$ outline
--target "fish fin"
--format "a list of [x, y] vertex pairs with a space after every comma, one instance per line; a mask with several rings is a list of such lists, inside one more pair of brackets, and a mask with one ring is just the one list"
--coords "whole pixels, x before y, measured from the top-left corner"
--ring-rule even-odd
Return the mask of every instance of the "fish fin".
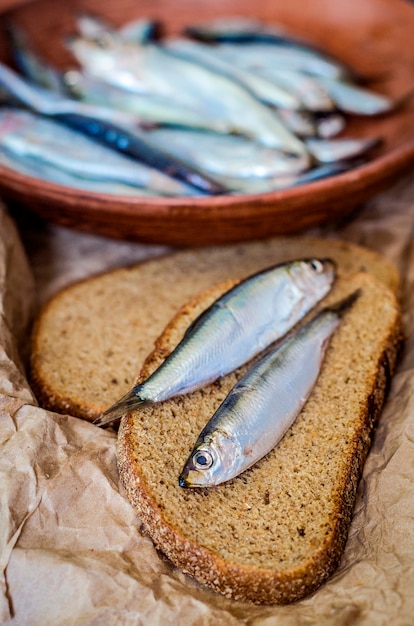
[[[210, 306], [199, 314], [189, 325], [184, 333], [183, 338], [188, 339], [192, 334], [198, 330], [211, 315], [212, 311], [219, 309], [228, 308], [228, 306], [223, 300], [224, 296], [226, 296], [231, 292], [237, 288], [242, 281], [238, 281], [236, 282], [232, 281], [232, 283], [216, 300], [212, 302]], [[248, 278], [252, 278], [257, 274], [255, 274]], [[258, 274], [262, 272], [257, 272]]]
[[204, 311], [194, 320], [190, 323], [185, 332], [183, 336], [183, 339], [188, 339], [188, 337], [194, 333], [203, 323], [208, 317], [211, 309], [211, 307], [210, 307]]
[[138, 407], [150, 403], [146, 400], [139, 397], [138, 392], [139, 387], [134, 387], [129, 391], [119, 400], [109, 408], [102, 413], [98, 418], [93, 421], [94, 425], [102, 426], [119, 420], [122, 416]]
[[211, 315], [212, 310], [217, 309], [215, 308], [220, 308], [220, 303], [216, 300], [206, 309], [201, 313], [190, 323], [185, 332], [182, 339], [188, 339], [192, 334], [198, 330]]

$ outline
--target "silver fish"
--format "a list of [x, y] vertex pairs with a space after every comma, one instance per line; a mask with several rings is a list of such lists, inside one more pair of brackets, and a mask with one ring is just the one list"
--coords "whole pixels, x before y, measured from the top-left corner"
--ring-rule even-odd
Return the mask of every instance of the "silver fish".
[[255, 143], [244, 137], [191, 130], [165, 128], [152, 130], [147, 133], [148, 142], [158, 147], [167, 149], [170, 154], [187, 164], [191, 164], [212, 175], [216, 175], [241, 178], [268, 178], [284, 174], [297, 174], [307, 169], [308, 165], [308, 158], [301, 155], [289, 155], [277, 150]]
[[110, 49], [101, 48], [93, 42], [80, 38], [71, 40], [70, 48], [86, 73], [119, 87], [139, 93], [156, 93], [183, 103], [210, 118], [218, 119], [227, 124], [229, 132], [236, 132], [247, 136], [264, 145], [294, 153], [306, 154], [306, 150], [302, 142], [284, 126], [270, 108], [257, 100], [247, 89], [227, 76], [202, 65], [176, 55], [161, 46], [150, 44], [143, 46], [122, 43], [118, 43]]
[[276, 446], [296, 419], [307, 400], [319, 376], [325, 353], [331, 337], [339, 325], [341, 317], [357, 297], [356, 293], [334, 306], [325, 308], [310, 322], [270, 350], [248, 369], [246, 373], [233, 388], [200, 434], [179, 478], [179, 486], [184, 487], [212, 487], [234, 478], [260, 460]]
[[20, 77], [20, 76], [4, 64], [0, 63], [0, 88], [13, 99], [42, 115], [55, 116], [68, 114], [81, 115], [126, 126], [140, 127], [141, 121], [139, 117], [130, 113], [122, 111], [116, 111], [108, 107], [79, 102], [64, 96], [60, 93], [34, 85]]
[[319, 163], [333, 163], [339, 161], [356, 158], [364, 154], [378, 146], [380, 143], [380, 138], [354, 139], [350, 138], [338, 139], [306, 139], [306, 144], [309, 151]]
[[214, 42], [240, 42], [245, 43], [252, 40], [255, 35], [267, 35], [271, 36], [275, 39], [284, 35], [285, 31], [280, 25], [268, 25], [257, 19], [243, 16], [217, 17], [207, 22], [203, 22], [199, 24], [194, 24], [185, 28], [185, 34], [203, 41]]
[[223, 55], [238, 66], [251, 69], [257, 69], [277, 67], [282, 67], [286, 69], [303, 72], [315, 76], [322, 76], [337, 79], [349, 77], [349, 72], [342, 64], [323, 55], [314, 50], [291, 47], [287, 47], [282, 44], [267, 45], [267, 43], [254, 43], [240, 44], [236, 43], [232, 44], [220, 43], [217, 47]]
[[134, 93], [113, 85], [77, 70], [69, 70], [63, 75], [62, 79], [71, 94], [87, 103], [127, 112], [138, 117], [141, 121], [141, 126], [149, 126], [153, 125], [188, 127], [204, 129], [224, 133], [228, 131], [228, 124], [218, 119], [212, 119], [173, 99], [159, 94], [149, 93]]
[[158, 23], [154, 20], [142, 18], [128, 22], [118, 28], [111, 25], [101, 18], [86, 13], [82, 13], [77, 16], [76, 21], [77, 30], [82, 37], [93, 40], [104, 46], [113, 44], [114, 40], [130, 41], [143, 44], [149, 41], [154, 37], [158, 30]]
[[[175, 104], [171, 99], [151, 94], [133, 94], [87, 75], [75, 69], [61, 73], [36, 54], [30, 46], [24, 33], [13, 24], [10, 30], [13, 54], [23, 75], [38, 86], [60, 94], [67, 100], [68, 96], [81, 100], [89, 105], [94, 105], [97, 109], [79, 107], [76, 103], [70, 102], [70, 112], [88, 113], [100, 117], [104, 109], [104, 117], [115, 122], [148, 127], [154, 124], [165, 124], [184, 125], [192, 127], [210, 128], [204, 116], [199, 115], [181, 103]], [[88, 32], [91, 38], [99, 38], [107, 26], [89, 16], [83, 15], [79, 18], [78, 27]], [[225, 131], [226, 127], [217, 123], [211, 125], [211, 129], [220, 132]], [[123, 111], [131, 115], [111, 113], [111, 109]], [[58, 101], [54, 96], [46, 92], [47, 100]]]
[[[163, 172], [168, 172], [168, 176], [189, 185], [208, 194], [217, 194], [227, 191], [220, 185], [193, 168], [180, 163], [165, 152], [147, 144], [142, 133], [138, 129], [122, 121], [126, 117], [131, 117], [127, 113], [105, 108], [97, 107], [65, 98], [53, 92], [31, 85], [6, 66], [0, 62], [0, 88], [5, 89], [7, 93], [33, 111], [52, 118], [89, 137], [95, 141], [137, 162]], [[120, 122], [113, 120], [112, 115], [124, 116]], [[96, 112], [101, 108], [103, 113]]]
[[[293, 109], [297, 109], [301, 108], [302, 102], [292, 89], [287, 89], [276, 82], [263, 75], [238, 67], [231, 63], [218, 53], [215, 47], [201, 43], [182, 39], [172, 39], [165, 43], [165, 47], [175, 53], [205, 65], [216, 71], [224, 73], [244, 86], [254, 94], [256, 98], [267, 104], [278, 107]], [[319, 91], [322, 91], [322, 87], [318, 86]]]
[[316, 304], [331, 288], [335, 274], [335, 264], [330, 260], [311, 259], [294, 261], [268, 268], [246, 279], [227, 292], [217, 300], [192, 323], [176, 348], [156, 371], [144, 382], [134, 387], [94, 422], [100, 425], [109, 423], [143, 404], [161, 402], [174, 396], [189, 393], [213, 381], [243, 364], [284, 334]]
[[139, 197], [158, 197], [164, 195], [159, 192], [141, 187], [139, 188], [116, 182], [97, 180], [82, 178], [59, 169], [52, 165], [42, 162], [37, 159], [14, 154], [8, 151], [0, 146], [0, 166], [8, 169], [20, 174], [74, 189], [87, 191], [95, 193]]
[[85, 179], [121, 183], [136, 187], [144, 187], [157, 191], [162, 195], [194, 195], [194, 189], [154, 169], [126, 157], [98, 144], [86, 137], [49, 119], [40, 117], [27, 111], [8, 109], [0, 109], [0, 146], [18, 157], [30, 157], [73, 175]]
[[199, 40], [211, 43], [236, 43], [245, 44], [260, 43], [269, 45], [277, 45], [316, 53], [335, 62], [341, 69], [344, 76], [348, 75], [351, 79], [355, 77], [354, 73], [347, 67], [331, 56], [324, 50], [308, 41], [294, 35], [282, 24], [268, 23], [252, 18], [239, 16], [215, 18], [211, 21], [196, 25], [189, 26], [184, 29], [184, 34]]
[[348, 160], [338, 161], [330, 163], [323, 163], [312, 168], [297, 176], [290, 186], [294, 186], [301, 185], [346, 172], [363, 164], [364, 160], [357, 159], [350, 161]]
[[230, 189], [233, 194], [261, 194], [281, 190], [306, 184], [346, 172], [362, 164], [364, 161], [357, 159], [352, 161], [348, 160], [324, 163], [313, 167], [301, 173], [293, 174], [281, 174], [268, 178], [239, 178], [227, 176], [215, 176], [215, 179], [220, 183]]
[[360, 115], [372, 116], [386, 113], [392, 111], [398, 104], [391, 98], [354, 84], [324, 76], [320, 76], [316, 79], [322, 87], [326, 90], [336, 104], [337, 108], [346, 113]]
[[323, 87], [311, 76], [297, 70], [287, 69], [283, 67], [265, 67], [257, 71], [259, 75], [278, 85], [294, 95], [300, 104], [300, 108], [306, 109], [306, 110], [319, 112], [324, 111], [332, 111], [335, 107], [334, 101]]

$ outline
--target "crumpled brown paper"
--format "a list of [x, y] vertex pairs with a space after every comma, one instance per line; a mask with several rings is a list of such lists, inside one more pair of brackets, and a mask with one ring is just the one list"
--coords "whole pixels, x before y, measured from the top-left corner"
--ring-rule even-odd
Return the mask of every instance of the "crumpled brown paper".
[[386, 254], [398, 265], [402, 276], [402, 302], [407, 341], [360, 483], [354, 518], [342, 562], [333, 577], [313, 595], [291, 606], [255, 607], [233, 602], [203, 589], [158, 555], [119, 487], [115, 456], [115, 435], [73, 417], [54, 414], [40, 409], [25, 379], [22, 362], [28, 345], [28, 326], [35, 311], [34, 274], [38, 302], [42, 302], [67, 283], [90, 274], [164, 252], [163, 248], [112, 241], [42, 224], [19, 224], [29, 260], [29, 265], [13, 223], [4, 209], [0, 208], [0, 521], [0, 621], [5, 624], [38, 626], [68, 624], [85, 625], [185, 625], [313, 626], [414, 625], [414, 387], [414, 246], [414, 184], [407, 179], [371, 203], [348, 223], [313, 230], [310, 234], [347, 239]]

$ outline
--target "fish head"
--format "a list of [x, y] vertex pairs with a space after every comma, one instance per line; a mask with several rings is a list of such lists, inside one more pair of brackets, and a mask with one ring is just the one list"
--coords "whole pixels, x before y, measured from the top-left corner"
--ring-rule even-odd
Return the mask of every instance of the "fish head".
[[84, 70], [90, 71], [95, 75], [100, 75], [106, 72], [113, 71], [115, 66], [115, 62], [111, 48], [101, 46], [95, 41], [86, 39], [82, 37], [71, 37], [66, 39], [66, 44], [68, 48], [73, 54]]
[[236, 441], [220, 430], [216, 431], [204, 439], [199, 440], [190, 455], [179, 478], [179, 485], [184, 488], [205, 487], [209, 487], [217, 485], [231, 478], [234, 474], [234, 468], [240, 456], [240, 450]]
[[290, 273], [297, 288], [304, 293], [314, 293], [318, 300], [328, 293], [332, 285], [336, 275], [336, 264], [332, 259], [326, 258], [310, 258], [297, 261], [292, 264]]

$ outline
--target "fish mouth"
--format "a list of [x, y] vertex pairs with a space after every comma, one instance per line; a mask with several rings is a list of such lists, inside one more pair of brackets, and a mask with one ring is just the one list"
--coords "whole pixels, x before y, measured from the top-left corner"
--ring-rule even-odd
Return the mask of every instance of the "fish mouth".
[[179, 480], [178, 482], [180, 487], [184, 488], [188, 488], [191, 487], [191, 483], [190, 485], [189, 483], [186, 476], [182, 474], [179, 478]]
[[205, 486], [196, 479], [200, 477], [198, 472], [193, 470], [193, 471], [189, 468], [184, 468], [184, 469], [179, 477], [178, 483], [180, 487], [187, 489], [201, 487]]
[[197, 482], [193, 482], [191, 478], [191, 473], [194, 474], [194, 472], [191, 472], [187, 470], [183, 470], [179, 478], [178, 483], [180, 487], [187, 489], [200, 487], [204, 486], [201, 484], [197, 484]]
[[179, 477], [178, 483], [181, 488], [188, 489], [201, 489], [216, 486], [216, 483], [212, 480], [195, 470], [194, 471], [188, 470], [184, 470]]

